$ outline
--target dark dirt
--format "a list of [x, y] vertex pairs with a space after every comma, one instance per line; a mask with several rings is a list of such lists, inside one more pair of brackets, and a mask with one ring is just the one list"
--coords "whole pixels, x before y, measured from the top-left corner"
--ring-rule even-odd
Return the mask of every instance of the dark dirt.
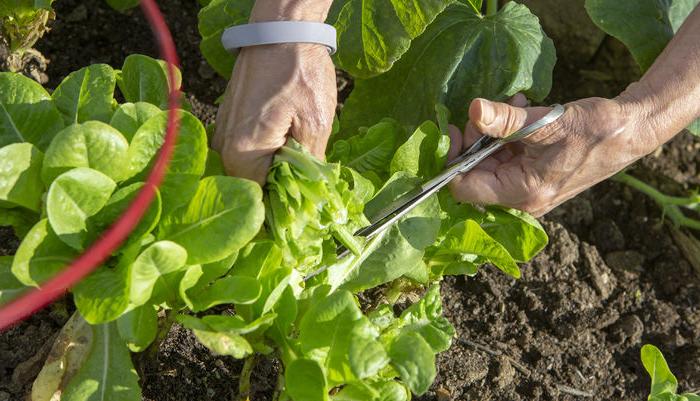
[[[523, 279], [514, 281], [488, 266], [474, 279], [446, 278], [443, 288], [445, 310], [458, 332], [453, 348], [438, 357], [438, 376], [432, 390], [419, 400], [575, 400], [582, 399], [645, 400], [649, 383], [639, 360], [639, 348], [647, 342], [661, 347], [685, 391], [700, 388], [700, 340], [700, 280], [675, 243], [658, 207], [649, 199], [616, 182], [604, 182], [560, 207], [542, 220], [552, 241], [545, 251], [523, 270]], [[51, 88], [73, 70], [90, 63], [105, 62], [119, 68], [126, 55], [137, 52], [157, 56], [149, 30], [138, 9], [121, 16], [103, 5], [102, 0], [63, 0], [56, 3], [58, 20], [38, 48], [50, 61], [47, 71]], [[547, 102], [561, 102], [587, 96], [613, 97], [640, 74], [622, 44], [597, 32], [588, 24], [582, 27], [570, 26], [575, 6], [556, 9], [542, 21], [560, 51], [553, 92]], [[142, 365], [144, 399], [149, 401], [234, 399], [242, 363], [229, 358], [213, 356], [187, 331], [176, 326], [162, 345], [156, 358]], [[23, 399], [43, 357], [42, 349], [65, 321], [72, 308], [65, 299], [10, 331], [0, 334], [0, 401]], [[160, 1], [175, 36], [183, 66], [184, 86], [197, 114], [211, 122], [215, 112], [213, 101], [224, 91], [225, 83], [204, 64], [197, 48], [196, 2], [189, 0]], [[700, 143], [685, 134], [679, 136], [657, 153], [644, 159], [631, 173], [648, 179], [670, 194], [700, 185]], [[276, 362], [260, 357], [253, 378], [252, 401], [269, 399], [280, 367]], [[0, 254], [12, 253], [17, 244], [10, 232], [0, 228]], [[521, 0], [537, 11], [559, 2], [548, 0]], [[342, 93], [347, 93], [352, 83], [346, 80]]]

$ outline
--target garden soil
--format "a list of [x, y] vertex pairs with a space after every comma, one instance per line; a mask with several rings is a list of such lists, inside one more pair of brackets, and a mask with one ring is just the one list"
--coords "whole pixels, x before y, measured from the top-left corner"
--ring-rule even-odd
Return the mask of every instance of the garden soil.
[[[445, 312], [458, 331], [452, 348], [438, 357], [438, 376], [431, 390], [418, 400], [428, 401], [467, 400], [645, 400], [650, 385], [639, 359], [639, 349], [647, 342], [661, 347], [684, 390], [700, 389], [700, 276], [676, 244], [670, 228], [653, 202], [623, 185], [608, 180], [561, 206], [541, 220], [550, 237], [550, 245], [531, 263], [523, 267], [523, 279], [515, 281], [487, 266], [474, 278], [452, 277], [445, 280], [443, 291]], [[149, 29], [138, 9], [121, 15], [104, 6], [102, 0], [63, 0], [56, 3], [58, 17], [53, 29], [37, 47], [50, 62], [46, 70], [52, 88], [68, 73], [90, 63], [103, 62], [119, 67], [128, 53], [157, 55]], [[547, 10], [542, 23], [555, 41], [560, 55], [550, 102], [562, 102], [585, 96], [614, 96], [640, 73], [621, 44], [595, 30], [584, 17], [570, 18], [573, 13], [583, 13], [580, 4], [557, 10], [557, 1], [524, 1], [536, 11]], [[133, 357], [141, 373], [145, 401], [235, 400], [241, 363], [229, 357], [215, 357], [187, 331], [175, 325], [154, 358]], [[24, 400], [58, 330], [75, 309], [68, 299], [63, 299], [18, 326], [0, 335], [0, 401]], [[226, 83], [205, 64], [199, 52], [196, 25], [197, 2], [190, 0], [159, 1], [174, 33], [183, 67], [184, 86], [195, 113], [209, 123], [215, 116], [214, 100], [223, 92]], [[700, 186], [700, 145], [688, 135], [681, 135], [630, 171], [672, 194]], [[260, 356], [253, 378], [253, 401], [271, 398], [280, 364]], [[12, 254], [18, 243], [9, 230], [0, 229], [0, 254]], [[352, 83], [343, 78], [343, 95]]]

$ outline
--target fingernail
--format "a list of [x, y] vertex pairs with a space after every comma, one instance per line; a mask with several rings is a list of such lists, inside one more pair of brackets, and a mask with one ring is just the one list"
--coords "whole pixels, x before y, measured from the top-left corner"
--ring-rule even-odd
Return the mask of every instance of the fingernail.
[[481, 123], [485, 126], [490, 126], [494, 121], [496, 117], [495, 112], [489, 101], [484, 100], [480, 100], [481, 114], [481, 119], [480, 117]]

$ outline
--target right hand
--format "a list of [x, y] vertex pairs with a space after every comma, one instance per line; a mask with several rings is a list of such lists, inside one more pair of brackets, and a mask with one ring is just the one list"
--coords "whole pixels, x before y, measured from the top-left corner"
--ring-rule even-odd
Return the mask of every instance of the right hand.
[[[495, 204], [519, 209], [540, 216], [593, 185], [611, 176], [638, 159], [652, 151], [658, 144], [642, 133], [650, 131], [642, 125], [645, 120], [639, 116], [635, 108], [617, 99], [588, 98], [567, 104], [565, 114], [557, 121], [541, 129], [519, 143], [513, 143], [481, 163], [476, 169], [454, 179], [450, 188], [459, 201], [483, 204]], [[523, 95], [516, 95], [509, 104], [477, 99], [472, 102], [469, 111], [470, 120], [463, 135], [456, 127], [451, 127], [452, 146], [450, 156], [454, 158], [483, 135], [500, 138], [508, 135], [546, 115], [552, 109], [548, 107], [524, 107], [527, 102]]]

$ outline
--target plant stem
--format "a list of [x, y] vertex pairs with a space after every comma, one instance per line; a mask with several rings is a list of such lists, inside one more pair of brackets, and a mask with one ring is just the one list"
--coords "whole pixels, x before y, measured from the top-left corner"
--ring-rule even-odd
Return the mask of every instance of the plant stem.
[[495, 15], [498, 11], [498, 0], [487, 0], [486, 11], [486, 15], [489, 16]]
[[622, 172], [613, 177], [613, 180], [623, 183], [641, 192], [650, 197], [657, 203], [676, 226], [683, 226], [700, 231], [700, 220], [693, 219], [685, 216], [680, 208], [682, 206], [693, 208], [696, 199], [692, 198], [675, 197], [664, 194], [652, 186], [645, 183], [640, 180]]
[[153, 342], [148, 348], [145, 354], [147, 354], [148, 358], [155, 358], [159, 350], [161, 344], [165, 339], [169, 333], [175, 320], [176, 311], [170, 310], [166, 310], [165, 313], [165, 318], [162, 324], [159, 324], [159, 329], [156, 338]]
[[251, 375], [255, 366], [256, 362], [256, 357], [257, 356], [253, 355], [247, 358], [246, 357], [241, 373], [239, 380], [239, 401], [245, 401], [249, 399], [251, 386], [250, 381]]
[[280, 371], [278, 375], [276, 384], [273, 395], [273, 401], [277, 401], [279, 400], [285, 385], [284, 372], [285, 371]]

